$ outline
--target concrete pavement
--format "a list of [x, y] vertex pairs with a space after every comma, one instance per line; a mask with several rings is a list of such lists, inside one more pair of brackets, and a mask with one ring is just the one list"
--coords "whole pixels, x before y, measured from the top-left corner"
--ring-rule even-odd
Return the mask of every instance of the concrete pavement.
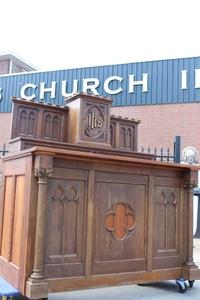
[[[188, 288], [188, 290], [183, 294], [178, 293], [177, 288], [175, 281], [164, 281], [166, 282], [161, 282], [147, 285], [145, 286], [131, 285], [114, 287], [85, 290], [77, 291], [73, 291], [62, 293], [49, 294], [49, 300], [109, 300], [113, 299], [118, 300], [164, 300], [169, 300], [180, 299], [182, 300], [187, 299], [198, 300], [200, 299], [200, 281], [195, 281], [193, 288]], [[200, 266], [200, 239], [194, 239], [194, 259], [196, 263]]]
[[194, 239], [194, 249], [193, 251], [194, 259], [195, 263], [199, 266], [200, 269], [200, 238], [196, 239]]
[[108, 288], [103, 288], [87, 290], [52, 294], [49, 295], [49, 300], [112, 300], [158, 300], [172, 300], [176, 299], [176, 300], [180, 299], [182, 300], [187, 299], [198, 300], [200, 299], [200, 282], [195, 283], [192, 289], [188, 289], [186, 293], [182, 294], [178, 293], [176, 285], [174, 281], [169, 281], [167, 282], [163, 282], [146, 286], [131, 285], [125, 286], [116, 287]]

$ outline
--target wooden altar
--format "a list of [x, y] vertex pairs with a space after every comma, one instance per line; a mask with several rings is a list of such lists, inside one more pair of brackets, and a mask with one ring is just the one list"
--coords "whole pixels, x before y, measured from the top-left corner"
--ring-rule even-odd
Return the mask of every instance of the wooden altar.
[[138, 120], [130, 120], [110, 115], [111, 100], [101, 97], [79, 94], [67, 100], [65, 108], [17, 99], [14, 100], [10, 148], [11, 153], [2, 160], [3, 168], [3, 184], [0, 202], [0, 275], [30, 299], [43, 299], [48, 297], [48, 292], [56, 292], [84, 288], [148, 282], [183, 278], [192, 282], [200, 277], [200, 272], [193, 260], [193, 188], [197, 182], [197, 166], [163, 163], [154, 161], [152, 156], [143, 154], [137, 152], [137, 134]]

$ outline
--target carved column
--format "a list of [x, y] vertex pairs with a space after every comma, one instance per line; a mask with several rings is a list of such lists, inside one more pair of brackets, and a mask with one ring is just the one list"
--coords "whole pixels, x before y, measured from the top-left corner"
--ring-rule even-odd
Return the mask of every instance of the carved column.
[[35, 169], [34, 174], [38, 179], [38, 198], [37, 211], [36, 232], [35, 246], [34, 265], [33, 272], [31, 276], [32, 279], [43, 279], [43, 270], [44, 248], [45, 226], [46, 202], [47, 204], [47, 179], [52, 176], [52, 170], [50, 169]]
[[187, 245], [188, 245], [187, 252], [187, 260], [185, 264], [187, 267], [192, 268], [196, 267], [196, 266], [193, 260], [193, 190], [197, 185], [197, 172], [191, 171], [187, 173], [186, 172], [184, 179], [184, 187], [187, 191], [186, 190], [187, 195], [188, 207], [188, 223], [187, 234], [188, 238]]
[[47, 182], [48, 178], [52, 176], [53, 173], [52, 168], [52, 158], [41, 155], [35, 158], [35, 166], [34, 175], [38, 180], [38, 190], [37, 209], [36, 222], [35, 243], [34, 260], [33, 267], [33, 271], [27, 282], [26, 289], [26, 296], [31, 299], [47, 299], [48, 291], [48, 286], [47, 282], [44, 278], [44, 255], [45, 233], [46, 218], [47, 200]]

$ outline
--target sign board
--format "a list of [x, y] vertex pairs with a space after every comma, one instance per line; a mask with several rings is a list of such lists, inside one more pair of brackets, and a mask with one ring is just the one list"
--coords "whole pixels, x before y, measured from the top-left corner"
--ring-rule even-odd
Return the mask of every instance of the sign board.
[[159, 104], [172, 103], [193, 102], [200, 101], [200, 57], [188, 58], [125, 64], [74, 69], [43, 72], [34, 72], [0, 76], [0, 112], [7, 112], [11, 110], [11, 100], [12, 96], [23, 98], [27, 100], [33, 100], [63, 105], [65, 99], [76, 93], [81, 92], [109, 97], [114, 99], [113, 105], [115, 106]]

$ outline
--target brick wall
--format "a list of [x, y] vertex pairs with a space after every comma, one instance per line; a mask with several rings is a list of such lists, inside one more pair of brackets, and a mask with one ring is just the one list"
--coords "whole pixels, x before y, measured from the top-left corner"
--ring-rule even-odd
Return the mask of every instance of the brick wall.
[[2, 149], [3, 144], [6, 144], [10, 138], [10, 134], [11, 118], [11, 113], [0, 113], [0, 149]]
[[181, 147], [182, 149], [187, 146], [191, 146], [195, 147], [198, 151], [200, 158], [200, 103], [194, 103], [190, 104], [181, 104], [159, 105], [140, 106], [122, 107], [112, 107], [112, 114], [124, 116], [131, 118], [140, 119], [141, 123], [139, 126], [139, 151], [142, 146], [148, 147], [161, 147], [173, 149], [173, 140], [176, 135], [181, 135]]

